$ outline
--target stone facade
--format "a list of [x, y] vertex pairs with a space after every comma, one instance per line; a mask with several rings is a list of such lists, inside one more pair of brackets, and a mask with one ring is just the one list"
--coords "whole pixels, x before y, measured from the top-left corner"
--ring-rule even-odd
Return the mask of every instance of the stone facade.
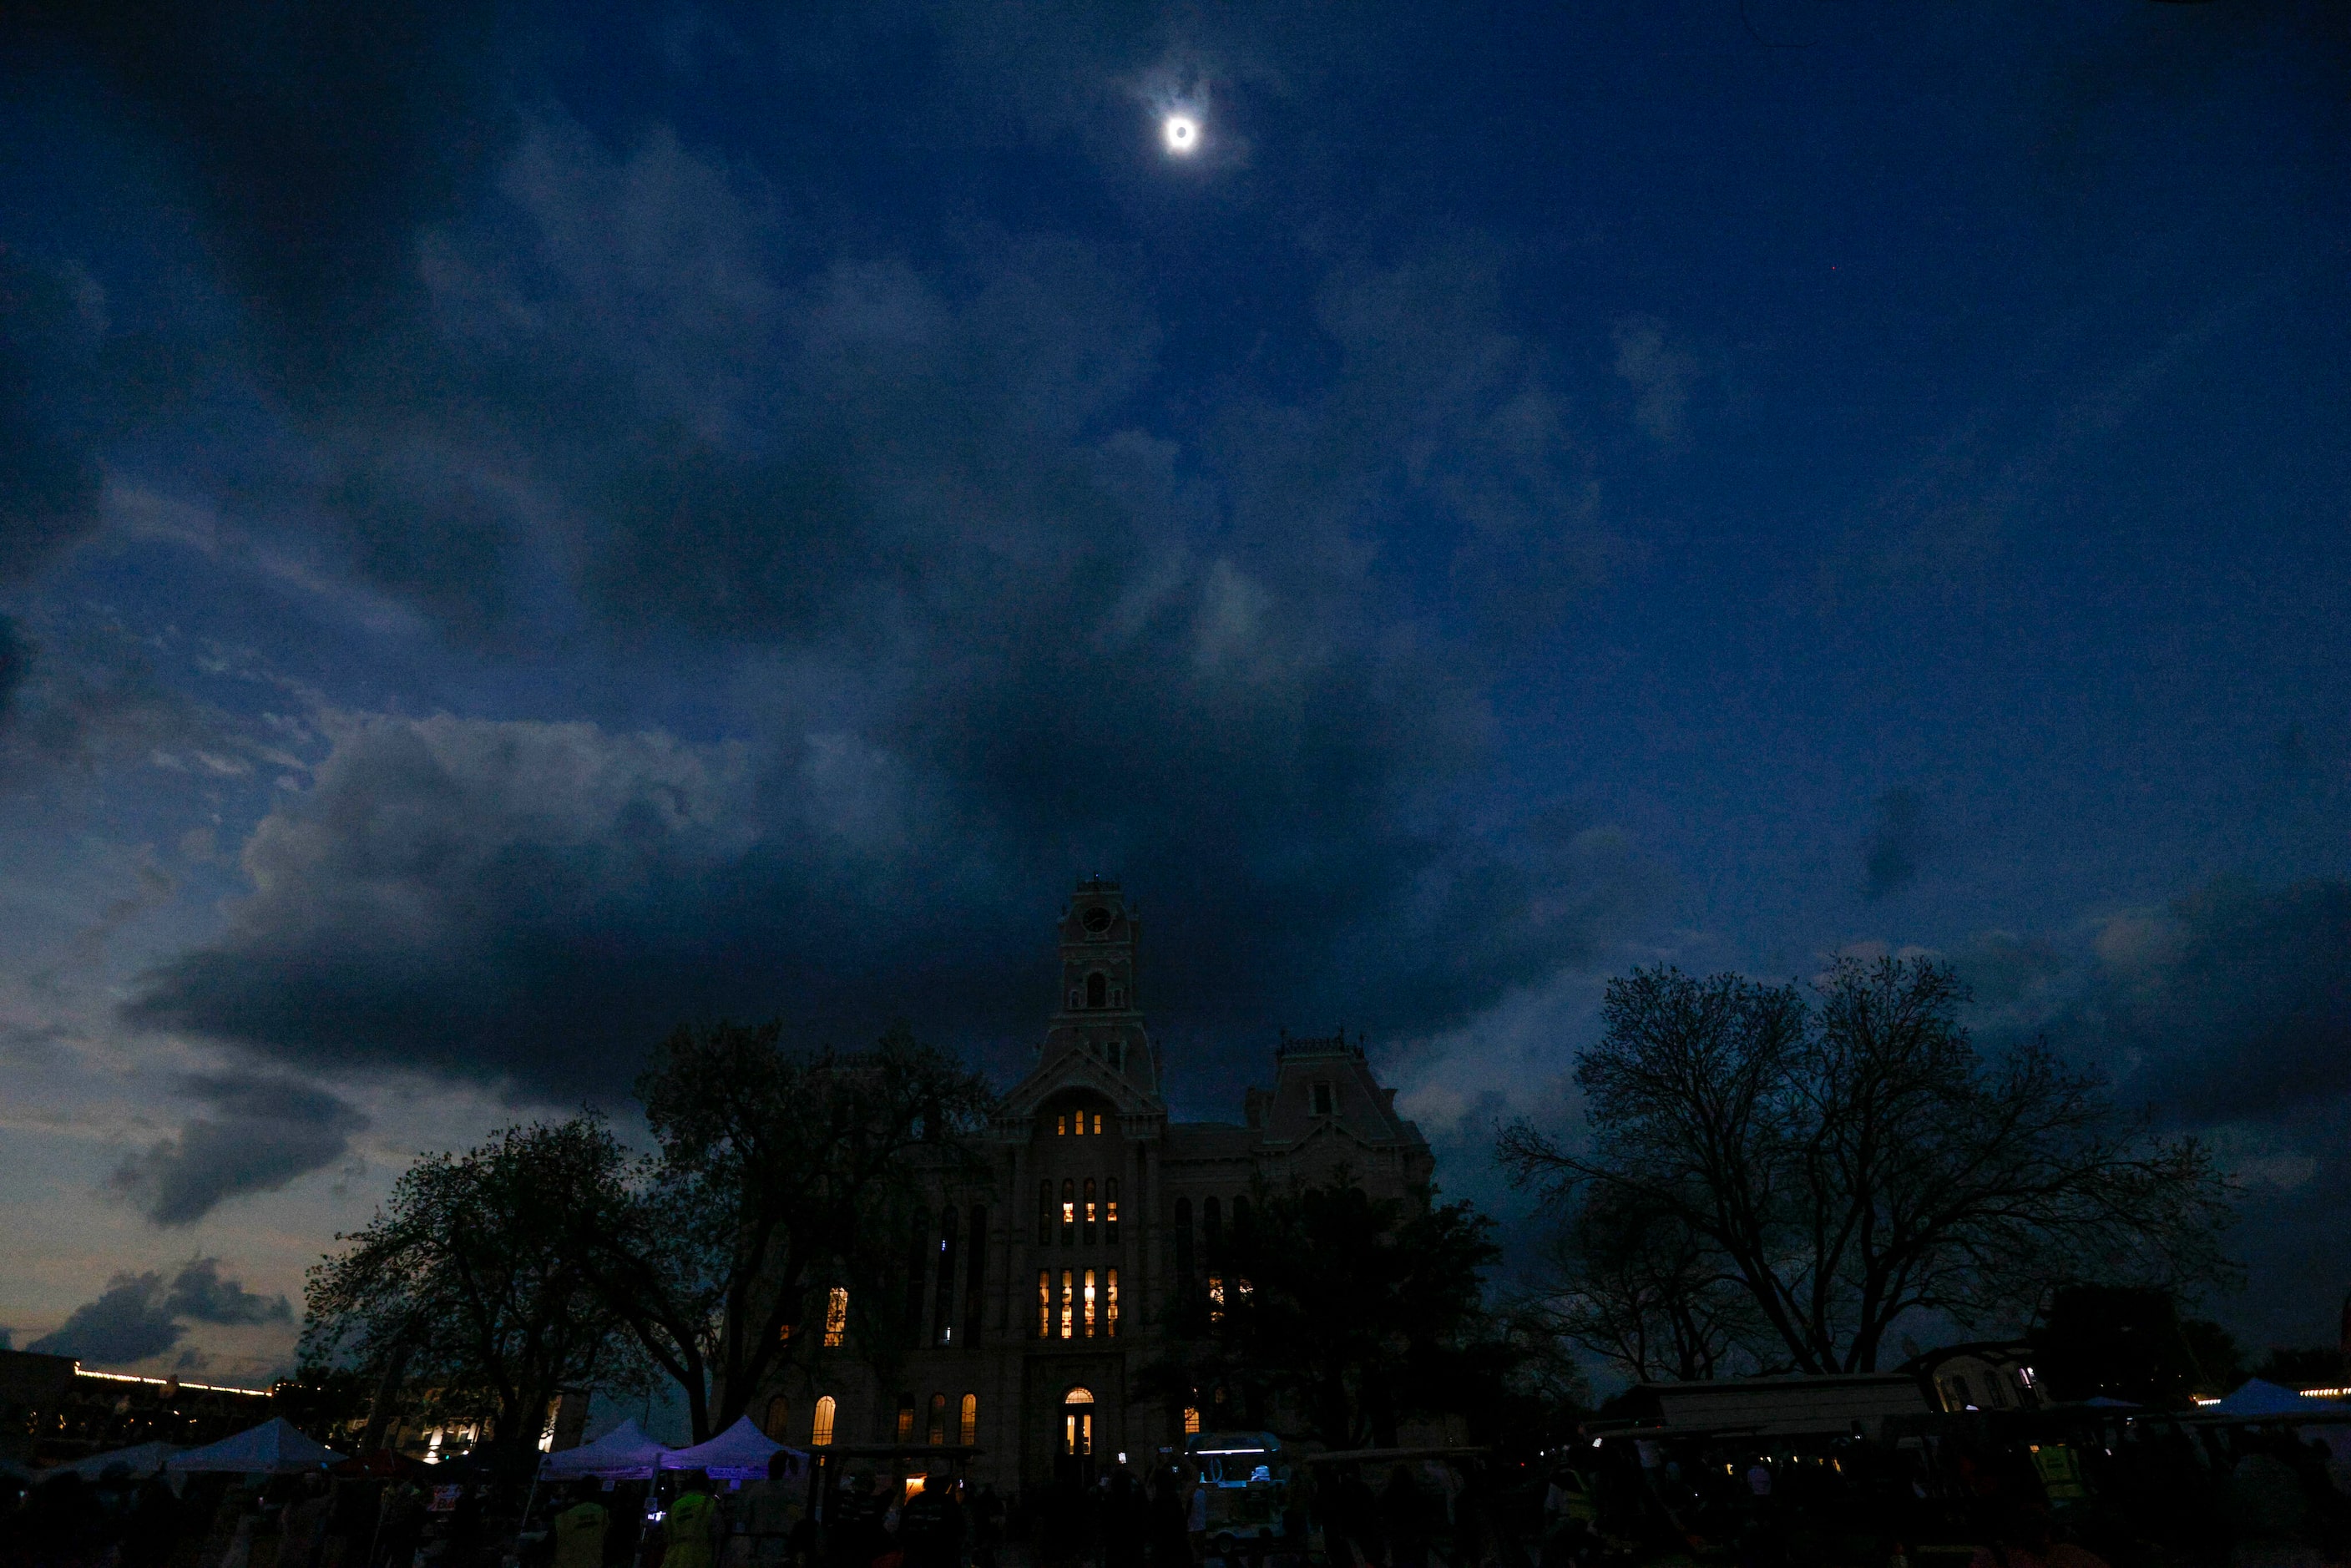
[[1008, 1093], [978, 1148], [986, 1179], [934, 1188], [923, 1255], [909, 1271], [907, 1306], [922, 1303], [922, 1339], [886, 1385], [858, 1355], [826, 1354], [761, 1408], [772, 1435], [789, 1443], [977, 1445], [969, 1474], [1010, 1491], [1048, 1479], [1073, 1446], [1095, 1464], [1136, 1463], [1181, 1446], [1186, 1416], [1130, 1392], [1134, 1375], [1161, 1354], [1186, 1291], [1206, 1295], [1205, 1239], [1246, 1203], [1259, 1180], [1274, 1188], [1324, 1179], [1343, 1166], [1375, 1197], [1420, 1190], [1433, 1170], [1428, 1145], [1345, 1037], [1282, 1040], [1270, 1089], [1247, 1089], [1238, 1123], [1171, 1121], [1162, 1092], [1160, 1049], [1144, 1027], [1138, 967], [1141, 925], [1114, 882], [1081, 882], [1060, 919], [1060, 991], [1033, 1070]]

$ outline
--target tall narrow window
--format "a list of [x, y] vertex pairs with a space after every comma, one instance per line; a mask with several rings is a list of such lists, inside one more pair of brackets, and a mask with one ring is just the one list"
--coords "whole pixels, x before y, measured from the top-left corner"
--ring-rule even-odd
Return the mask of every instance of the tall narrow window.
[[1334, 1113], [1334, 1103], [1332, 1085], [1327, 1082], [1315, 1082], [1311, 1087], [1311, 1114], [1318, 1116], [1329, 1116]]
[[1074, 1327], [1074, 1290], [1072, 1270], [1063, 1270], [1061, 1274], [1060, 1337], [1064, 1340], [1072, 1339]]
[[935, 1344], [948, 1345], [954, 1343], [955, 1329], [954, 1321], [958, 1215], [956, 1208], [950, 1205], [943, 1212], [937, 1243], [938, 1257], [932, 1338]]
[[959, 1407], [958, 1433], [957, 1445], [967, 1448], [976, 1446], [977, 1432], [977, 1399], [976, 1394], [968, 1393], [962, 1396]]
[[1053, 1212], [1053, 1183], [1049, 1179], [1040, 1183], [1039, 1209], [1037, 1219], [1037, 1241], [1040, 1246], [1049, 1245], [1052, 1239], [1051, 1229]]
[[1057, 1113], [1056, 1124], [1056, 1130], [1057, 1135], [1069, 1135], [1069, 1116], [1067, 1113]]
[[1186, 1436], [1197, 1436], [1201, 1430], [1201, 1416], [1197, 1406], [1188, 1406], [1183, 1410], [1183, 1429]]
[[929, 1446], [943, 1446], [947, 1441], [947, 1395], [935, 1392], [930, 1396], [925, 1441]]
[[1102, 1009], [1107, 1005], [1106, 993], [1107, 982], [1106, 977], [1100, 970], [1089, 974], [1086, 981], [1087, 1005], [1090, 1009]]
[[825, 1447], [833, 1444], [837, 1403], [834, 1396], [827, 1395], [819, 1398], [814, 1407], [810, 1442], [811, 1447]]
[[971, 1211], [967, 1224], [967, 1262], [964, 1265], [967, 1278], [963, 1342], [967, 1346], [977, 1345], [981, 1338], [981, 1328], [984, 1313], [987, 1249], [987, 1209], [977, 1205]]
[[1119, 1327], [1119, 1284], [1117, 1269], [1111, 1269], [1106, 1271], [1104, 1309], [1106, 1337], [1117, 1337]]
[[1083, 1181], [1083, 1228], [1082, 1242], [1090, 1247], [1095, 1243], [1097, 1234], [1098, 1207], [1095, 1178], [1088, 1177]]
[[1213, 1264], [1220, 1261], [1223, 1241], [1222, 1223], [1219, 1201], [1214, 1197], [1205, 1199], [1202, 1207], [1202, 1227], [1209, 1262]]
[[1087, 1123], [1088, 1119], [1086, 1112], [1079, 1111], [1071, 1114], [1073, 1135], [1083, 1135], [1088, 1132]]
[[1188, 1197], [1179, 1197], [1175, 1204], [1172, 1235], [1173, 1249], [1172, 1270], [1179, 1301], [1184, 1304], [1176, 1326], [1177, 1332], [1188, 1333], [1196, 1323], [1194, 1261], [1194, 1245], [1191, 1202]]
[[911, 1392], [899, 1394], [894, 1428], [894, 1441], [902, 1445], [910, 1444], [914, 1438], [915, 1417], [915, 1401]]
[[827, 1347], [838, 1347], [844, 1343], [848, 1299], [846, 1287], [835, 1286], [829, 1291], [822, 1341]]
[[1231, 1213], [1233, 1236], [1236, 1246], [1246, 1246], [1249, 1236], [1251, 1220], [1251, 1211], [1249, 1199], [1245, 1197], [1237, 1197], [1233, 1201]]
[[789, 1401], [785, 1396], [778, 1395], [768, 1401], [763, 1430], [772, 1441], [786, 1442], [789, 1414]]
[[1103, 1133], [1103, 1123], [1102, 1113], [1097, 1112], [1092, 1114], [1092, 1132], [1098, 1136]]
[[907, 1254], [902, 1321], [913, 1344], [921, 1345], [928, 1340], [925, 1333], [925, 1280], [933, 1236], [926, 1209], [917, 1208], [913, 1217], [914, 1230]]
[[1115, 1176], [1106, 1178], [1104, 1186], [1104, 1209], [1105, 1240], [1113, 1247], [1119, 1242], [1119, 1207], [1118, 1180]]
[[1065, 1177], [1061, 1185], [1061, 1241], [1063, 1246], [1073, 1245], [1076, 1238], [1076, 1189], [1074, 1180]]
[[1040, 1270], [1038, 1276], [1038, 1335], [1040, 1339], [1049, 1339], [1051, 1335], [1051, 1278], [1050, 1270]]
[[1208, 1318], [1212, 1324], [1220, 1322], [1223, 1319], [1226, 1302], [1226, 1292], [1223, 1279], [1219, 1274], [1212, 1272], [1207, 1277]]
[[1095, 1336], [1097, 1319], [1096, 1271], [1090, 1269], [1083, 1271], [1082, 1285], [1082, 1311], [1084, 1337], [1091, 1338]]

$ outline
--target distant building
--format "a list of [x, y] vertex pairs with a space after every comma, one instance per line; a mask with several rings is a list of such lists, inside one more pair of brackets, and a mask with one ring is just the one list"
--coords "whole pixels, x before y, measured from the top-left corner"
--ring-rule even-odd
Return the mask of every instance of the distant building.
[[[1061, 918], [1057, 998], [1033, 1071], [1010, 1091], [977, 1147], [987, 1173], [977, 1183], [935, 1183], [921, 1231], [927, 1239], [904, 1283], [921, 1343], [906, 1347], [903, 1372], [884, 1385], [859, 1356], [822, 1351], [752, 1402], [772, 1437], [795, 1444], [978, 1446], [971, 1477], [1012, 1489], [1124, 1457], [1137, 1466], [1180, 1446], [1186, 1431], [1237, 1424], [1225, 1389], [1204, 1389], [1194, 1407], [1165, 1407], [1133, 1392], [1134, 1373], [1159, 1356], [1196, 1308], [1203, 1317], [1227, 1287], [1205, 1264], [1221, 1232], [1247, 1214], [1253, 1185], [1313, 1184], [1343, 1167], [1375, 1199], [1424, 1190], [1434, 1167], [1428, 1145], [1345, 1036], [1285, 1040], [1274, 1056], [1272, 1088], [1246, 1090], [1239, 1122], [1172, 1122], [1161, 1092], [1162, 1060], [1142, 1012], [1141, 924], [1114, 881], [1081, 882]], [[821, 1331], [824, 1343], [847, 1353], [848, 1315], [837, 1291]]]
[[152, 1440], [186, 1446], [211, 1442], [266, 1420], [272, 1413], [270, 1392], [163, 1378], [86, 1370], [72, 1357], [0, 1349], [0, 1457], [37, 1467], [66, 1462]]

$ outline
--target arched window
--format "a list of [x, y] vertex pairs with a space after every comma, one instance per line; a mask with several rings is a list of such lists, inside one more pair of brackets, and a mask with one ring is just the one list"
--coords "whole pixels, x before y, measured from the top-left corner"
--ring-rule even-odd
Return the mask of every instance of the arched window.
[[768, 1405], [763, 1430], [772, 1441], [782, 1442], [787, 1441], [787, 1430], [789, 1414], [789, 1403], [786, 1396], [780, 1395], [771, 1397]]
[[845, 1287], [834, 1286], [829, 1291], [822, 1343], [829, 1347], [839, 1347], [844, 1343], [845, 1335], [848, 1292]]
[[944, 1445], [946, 1441], [947, 1395], [935, 1392], [930, 1396], [925, 1442], [933, 1446]]
[[1238, 1197], [1233, 1200], [1231, 1212], [1234, 1239], [1236, 1245], [1245, 1245], [1249, 1236], [1251, 1215], [1249, 1201], [1246, 1197]]
[[1104, 1186], [1104, 1211], [1105, 1240], [1113, 1246], [1118, 1244], [1120, 1218], [1119, 1211], [1118, 1180], [1115, 1176], [1107, 1178]]
[[1040, 1246], [1050, 1245], [1052, 1239], [1051, 1231], [1053, 1210], [1053, 1183], [1049, 1179], [1040, 1182], [1039, 1210], [1037, 1219], [1037, 1241]]
[[960, 1400], [957, 1441], [960, 1447], [972, 1447], [976, 1445], [977, 1431], [977, 1399], [976, 1394], [966, 1393]]
[[1064, 1454], [1075, 1457], [1090, 1456], [1092, 1452], [1092, 1425], [1094, 1400], [1090, 1391], [1081, 1387], [1072, 1389], [1065, 1397], [1064, 1406], [1065, 1427]]
[[955, 1207], [949, 1206], [943, 1211], [937, 1244], [938, 1255], [932, 1340], [935, 1344], [947, 1345], [954, 1343], [954, 1318], [956, 1259], [956, 1250], [958, 1239], [958, 1213]]
[[1064, 1246], [1073, 1245], [1076, 1238], [1077, 1208], [1075, 1182], [1070, 1178], [1064, 1178], [1061, 1184], [1061, 1242]]
[[1098, 1009], [1107, 1006], [1107, 977], [1100, 971], [1094, 971], [1086, 977], [1086, 1000], [1088, 1008]]
[[1082, 1242], [1090, 1246], [1095, 1243], [1097, 1232], [1098, 1207], [1095, 1177], [1088, 1177], [1083, 1180], [1083, 1228]]
[[818, 1399], [814, 1407], [810, 1442], [811, 1447], [825, 1447], [833, 1444], [837, 1406], [835, 1396], [826, 1395]]
[[984, 1312], [987, 1250], [987, 1210], [982, 1207], [974, 1206], [968, 1220], [964, 1341], [967, 1347], [979, 1343]]
[[1204, 1200], [1202, 1207], [1202, 1219], [1204, 1237], [1209, 1261], [1213, 1264], [1219, 1262], [1223, 1241], [1220, 1205], [1217, 1198], [1210, 1197]]

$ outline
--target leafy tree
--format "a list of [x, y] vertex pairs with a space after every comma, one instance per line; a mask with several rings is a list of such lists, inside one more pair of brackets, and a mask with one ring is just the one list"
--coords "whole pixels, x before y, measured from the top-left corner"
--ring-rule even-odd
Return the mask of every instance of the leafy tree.
[[326, 1408], [351, 1396], [367, 1368], [399, 1366], [408, 1384], [431, 1389], [434, 1416], [488, 1423], [491, 1454], [511, 1463], [538, 1438], [547, 1410], [558, 1393], [623, 1372], [615, 1318], [606, 1310], [572, 1241], [572, 1215], [612, 1182], [626, 1156], [601, 1121], [582, 1116], [559, 1124], [511, 1126], [467, 1153], [426, 1155], [403, 1174], [368, 1228], [335, 1239], [350, 1244], [312, 1267], [306, 1278], [305, 1403]]
[[1395, 1443], [1398, 1421], [1415, 1415], [1458, 1410], [1496, 1397], [1517, 1355], [1484, 1309], [1481, 1275], [1499, 1255], [1489, 1239], [1490, 1222], [1466, 1203], [1434, 1205], [1423, 1198], [1373, 1200], [1342, 1174], [1332, 1185], [1273, 1192], [1260, 1186], [1245, 1218], [1238, 1217], [1206, 1257], [1208, 1282], [1205, 1298], [1177, 1307], [1199, 1333], [1142, 1374], [1141, 1387], [1172, 1402], [1192, 1403], [1217, 1385], [1236, 1392], [1250, 1421], [1262, 1420], [1269, 1404], [1293, 1410], [1333, 1448]]
[[605, 1308], [622, 1323], [644, 1356], [683, 1391], [697, 1441], [733, 1423], [781, 1364], [824, 1353], [822, 1327], [830, 1291], [846, 1289], [850, 1337], [869, 1358], [886, 1364], [908, 1341], [898, 1289], [925, 1179], [952, 1178], [973, 1162], [957, 1135], [977, 1130], [995, 1102], [983, 1080], [898, 1028], [864, 1051], [785, 1051], [778, 1026], [719, 1025], [678, 1030], [659, 1047], [636, 1088], [660, 1149], [576, 1212], [574, 1231]]
[[[1634, 1270], [1631, 1283], [1686, 1293], [1674, 1309], [1696, 1323], [1753, 1321], [1761, 1354], [1803, 1373], [1875, 1369], [1891, 1325], [1911, 1312], [1939, 1312], [1962, 1323], [2025, 1317], [2050, 1285], [2085, 1278], [2179, 1285], [2226, 1273], [2217, 1243], [2229, 1212], [2227, 1186], [2194, 1139], [2164, 1142], [2117, 1118], [2095, 1077], [2069, 1068], [2038, 1042], [1988, 1059], [1957, 1020], [1965, 996], [1949, 968], [1929, 961], [1889, 960], [1839, 963], [1809, 994], [1724, 975], [1702, 981], [1667, 967], [1635, 971], [1607, 988], [1604, 1038], [1577, 1061], [1591, 1134], [1588, 1147], [1567, 1148], [1522, 1123], [1505, 1130], [1499, 1153], [1517, 1179], [1546, 1192], [1563, 1224], [1595, 1215], [1633, 1217], [1635, 1250], [1654, 1245], [1671, 1268]], [[1629, 1239], [1620, 1234], [1583, 1260], [1567, 1288], [1604, 1298], [1626, 1287], [1609, 1271]], [[1608, 1311], [1622, 1319], [1657, 1310], [1618, 1299]]]

